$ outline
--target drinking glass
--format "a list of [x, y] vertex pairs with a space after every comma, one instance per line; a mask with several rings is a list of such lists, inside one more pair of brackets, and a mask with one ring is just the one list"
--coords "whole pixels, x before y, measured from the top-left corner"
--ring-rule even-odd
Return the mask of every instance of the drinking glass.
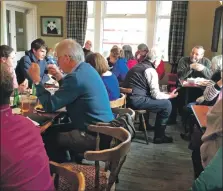
[[26, 92], [21, 93], [20, 97], [21, 105], [21, 112], [23, 113], [24, 112], [28, 112], [30, 108], [30, 93], [28, 91], [24, 91]]
[[168, 93], [168, 90], [167, 85], [162, 85], [161, 87], [161, 91], [164, 93]]

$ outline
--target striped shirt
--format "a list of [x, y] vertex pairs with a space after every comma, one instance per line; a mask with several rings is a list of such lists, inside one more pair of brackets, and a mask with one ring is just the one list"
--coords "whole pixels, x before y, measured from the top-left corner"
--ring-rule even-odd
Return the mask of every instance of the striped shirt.
[[218, 83], [207, 86], [203, 94], [205, 100], [207, 101], [211, 101], [218, 96], [221, 90], [221, 86], [220, 88], [217, 84]]

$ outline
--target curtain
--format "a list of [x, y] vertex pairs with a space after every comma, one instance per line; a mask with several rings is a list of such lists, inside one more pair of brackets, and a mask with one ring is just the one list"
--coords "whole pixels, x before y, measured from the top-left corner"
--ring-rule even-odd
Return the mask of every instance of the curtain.
[[84, 43], [86, 32], [87, 22], [88, 14], [87, 1], [67, 1], [66, 4], [66, 15], [67, 21], [66, 19], [67, 27], [67, 38], [70, 38], [75, 39], [82, 47], [84, 44]]
[[184, 45], [186, 29], [187, 10], [188, 8], [188, 1], [173, 1], [172, 4], [171, 17], [170, 22], [169, 41], [168, 47], [169, 55], [169, 62], [172, 66], [172, 70], [171, 73], [176, 73], [177, 67], [178, 62], [180, 58], [184, 56]]

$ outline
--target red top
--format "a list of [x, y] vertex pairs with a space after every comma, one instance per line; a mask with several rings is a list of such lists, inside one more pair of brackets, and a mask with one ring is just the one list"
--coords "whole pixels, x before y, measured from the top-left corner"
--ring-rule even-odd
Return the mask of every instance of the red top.
[[40, 133], [40, 129], [33, 124], [30, 120], [22, 116], [12, 114], [12, 111], [8, 104], [0, 107], [0, 139], [1, 143], [0, 154], [0, 179], [1, 181], [0, 186], [0, 190], [9, 191], [27, 191], [36, 190], [53, 191], [54, 187], [52, 179], [50, 173], [49, 164], [49, 160], [45, 150], [43, 142]]
[[127, 65], [128, 68], [130, 69], [136, 65], [138, 63], [136, 59], [130, 59], [132, 60], [128, 60]]
[[165, 73], [165, 68], [164, 63], [161, 59], [160, 63], [156, 69], [156, 70], [158, 74], [159, 80], [160, 80], [164, 77]]

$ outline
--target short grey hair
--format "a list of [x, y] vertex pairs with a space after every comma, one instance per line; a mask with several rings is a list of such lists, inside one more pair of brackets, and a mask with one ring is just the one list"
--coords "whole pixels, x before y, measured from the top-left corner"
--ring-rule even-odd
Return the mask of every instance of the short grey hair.
[[193, 46], [192, 50], [196, 48], [197, 49], [202, 49], [203, 51], [203, 55], [205, 52], [205, 50], [203, 46], [199, 45], [198, 45], [194, 47]]
[[154, 47], [152, 48], [148, 51], [147, 56], [148, 60], [152, 62], [156, 61], [158, 59], [162, 59], [163, 56], [161, 51], [158, 47]]
[[146, 51], [144, 50], [148, 51], [148, 46], [146, 44], [142, 43], [140, 44], [139, 44], [137, 48], [139, 49], [137, 50], [141, 50]]
[[56, 47], [56, 50], [55, 50], [58, 56], [58, 51], [60, 55], [61, 54], [62, 54], [70, 56], [71, 58], [72, 59], [78, 63], [76, 64], [78, 64], [85, 61], [84, 53], [82, 48], [81, 45], [74, 40], [72, 39], [66, 39], [62, 40]]

